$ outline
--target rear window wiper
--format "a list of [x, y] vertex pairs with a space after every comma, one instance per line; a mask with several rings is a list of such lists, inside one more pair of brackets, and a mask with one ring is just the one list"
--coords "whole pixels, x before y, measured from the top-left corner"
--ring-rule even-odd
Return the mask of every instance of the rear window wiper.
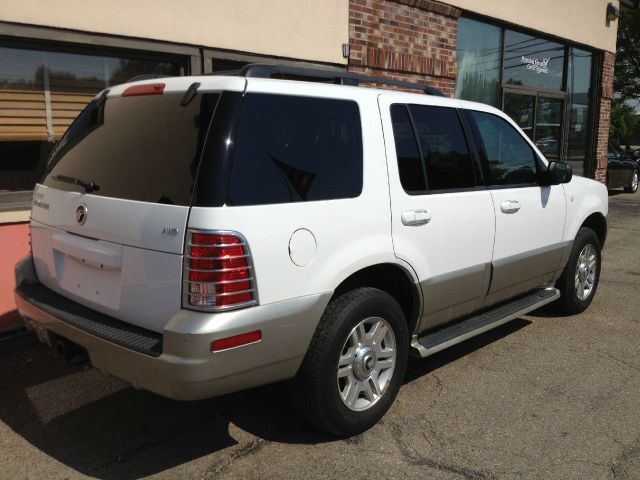
[[57, 175], [52, 178], [67, 183], [78, 185], [83, 187], [86, 193], [92, 193], [93, 191], [97, 191], [101, 188], [92, 180], [85, 181], [77, 178], [63, 175]]

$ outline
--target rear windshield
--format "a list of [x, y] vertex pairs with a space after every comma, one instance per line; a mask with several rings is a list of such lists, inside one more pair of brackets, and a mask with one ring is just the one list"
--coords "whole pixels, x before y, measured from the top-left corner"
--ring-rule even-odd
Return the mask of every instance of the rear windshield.
[[209, 125], [219, 94], [197, 94], [187, 106], [179, 105], [183, 94], [165, 94], [144, 96], [100, 98], [91, 102], [75, 121], [53, 151], [42, 183], [53, 188], [70, 191], [85, 192], [85, 185], [92, 181], [94, 186], [91, 194], [139, 201], [190, 206], [200, 156]]

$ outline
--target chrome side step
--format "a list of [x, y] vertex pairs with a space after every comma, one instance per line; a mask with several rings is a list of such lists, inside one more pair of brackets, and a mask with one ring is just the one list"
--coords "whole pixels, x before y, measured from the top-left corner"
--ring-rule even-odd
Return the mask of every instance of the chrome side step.
[[426, 357], [504, 324], [534, 310], [554, 301], [560, 297], [560, 291], [554, 288], [546, 288], [533, 291], [533, 292], [480, 314], [471, 317], [438, 330], [419, 337], [415, 334], [411, 341], [412, 353], [420, 357]]

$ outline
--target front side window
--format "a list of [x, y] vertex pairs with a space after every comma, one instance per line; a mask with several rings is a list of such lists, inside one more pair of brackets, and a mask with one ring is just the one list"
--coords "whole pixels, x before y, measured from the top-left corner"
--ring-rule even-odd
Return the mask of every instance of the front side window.
[[362, 132], [358, 105], [354, 101], [256, 93], [246, 95], [239, 129], [232, 170], [228, 205], [254, 205], [351, 198], [359, 196], [362, 190], [363, 172]]
[[475, 123], [479, 137], [479, 145], [489, 167], [491, 185], [506, 185], [531, 184], [536, 182], [536, 163], [534, 151], [518, 131], [505, 120], [495, 115], [483, 112], [469, 111]]

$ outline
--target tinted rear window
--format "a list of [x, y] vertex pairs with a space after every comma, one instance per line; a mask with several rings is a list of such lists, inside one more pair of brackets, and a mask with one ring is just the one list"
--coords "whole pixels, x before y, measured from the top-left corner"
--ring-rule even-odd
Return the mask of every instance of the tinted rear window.
[[228, 204], [234, 205], [252, 205], [349, 198], [359, 196], [362, 190], [363, 172], [361, 123], [358, 106], [354, 101], [265, 94], [248, 94], [245, 98], [233, 164]]
[[416, 105], [411, 105], [410, 108], [421, 145], [425, 163], [429, 190], [458, 189], [471, 188], [475, 186], [475, 179], [473, 162], [467, 146], [462, 128], [456, 112], [453, 108]]
[[[57, 189], [84, 192], [84, 187], [69, 183], [69, 177], [85, 182], [92, 181], [100, 188], [92, 194], [140, 201], [180, 205], [190, 205], [200, 155], [210, 120], [218, 98], [216, 94], [197, 95], [185, 108], [180, 105], [182, 94], [159, 95], [130, 97], [115, 97], [92, 102], [80, 115], [55, 148], [49, 161], [43, 184]], [[67, 181], [61, 181], [59, 177], [66, 177]]]

